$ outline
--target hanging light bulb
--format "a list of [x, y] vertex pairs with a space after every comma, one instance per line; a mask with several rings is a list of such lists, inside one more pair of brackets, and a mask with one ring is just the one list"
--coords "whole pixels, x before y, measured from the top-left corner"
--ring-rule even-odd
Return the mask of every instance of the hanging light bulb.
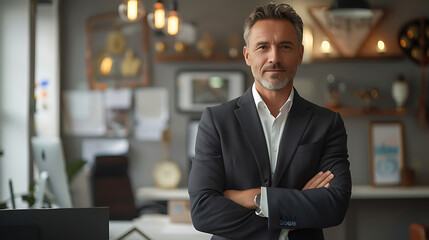
[[377, 52], [380, 54], [382, 54], [386, 52], [386, 48], [385, 43], [381, 40], [380, 39], [377, 43]]
[[122, 20], [123, 20], [127, 22], [134, 22], [140, 20], [141, 18], [145, 13], [144, 7], [141, 1], [139, 0], [125, 0], [119, 5], [118, 10], [119, 14]]
[[175, 35], [178, 33], [179, 29], [179, 19], [177, 9], [177, 1], [173, 1], [172, 8], [169, 12], [168, 20], [167, 21], [167, 33], [170, 35]]
[[165, 24], [165, 10], [164, 5], [162, 2], [162, 0], [157, 0], [155, 4], [154, 5], [154, 26], [156, 30], [160, 30], [164, 28]]

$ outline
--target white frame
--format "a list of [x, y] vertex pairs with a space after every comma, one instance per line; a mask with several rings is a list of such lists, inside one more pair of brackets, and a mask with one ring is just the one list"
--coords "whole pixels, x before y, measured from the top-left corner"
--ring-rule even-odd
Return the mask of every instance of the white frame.
[[400, 122], [371, 122], [369, 126], [370, 159], [371, 183], [374, 186], [378, 186], [401, 185], [401, 170], [405, 167], [404, 152], [404, 135], [403, 124]]
[[227, 93], [226, 102], [240, 96], [243, 94], [245, 85], [245, 76], [243, 72], [236, 70], [229, 70], [227, 71], [183, 71], [179, 72], [176, 79], [177, 87], [177, 92], [176, 90], [177, 98], [177, 107], [179, 111], [186, 112], [202, 112], [206, 107], [218, 105], [226, 101], [215, 101], [208, 103], [199, 102], [194, 102], [194, 91], [193, 84], [195, 80], [203, 79], [207, 79], [216, 76], [228, 81]]

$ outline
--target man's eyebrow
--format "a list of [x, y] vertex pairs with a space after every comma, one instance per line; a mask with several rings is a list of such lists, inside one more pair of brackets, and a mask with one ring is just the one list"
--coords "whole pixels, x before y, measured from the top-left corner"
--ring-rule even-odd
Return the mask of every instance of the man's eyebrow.
[[264, 45], [268, 44], [268, 41], [259, 41], [261, 42], [256, 42], [255, 46], [256, 44], [256, 46], [260, 45]]
[[293, 45], [295, 44], [291, 41], [281, 41], [280, 44], [288, 44]]
[[[284, 44], [295, 45], [292, 41], [284, 40], [286, 41], [282, 41], [278, 44]], [[256, 46], [261, 45], [265, 45], [269, 43], [268, 41], [259, 41], [261, 42], [256, 42], [255, 46], [256, 44]]]

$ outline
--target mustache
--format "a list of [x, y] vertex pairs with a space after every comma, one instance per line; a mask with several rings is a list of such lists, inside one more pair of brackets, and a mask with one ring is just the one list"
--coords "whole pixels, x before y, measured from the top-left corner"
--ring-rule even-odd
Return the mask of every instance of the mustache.
[[271, 70], [287, 70], [287, 68], [282, 66], [282, 65], [278, 63], [276, 64], [270, 65], [263, 68], [264, 71]]

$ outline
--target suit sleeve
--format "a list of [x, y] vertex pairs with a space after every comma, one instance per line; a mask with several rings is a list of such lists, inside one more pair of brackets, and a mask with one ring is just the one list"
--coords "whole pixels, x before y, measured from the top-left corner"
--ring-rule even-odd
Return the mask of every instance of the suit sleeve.
[[343, 121], [338, 113], [336, 113], [328, 130], [323, 143], [323, 149], [320, 160], [319, 171], [325, 171], [329, 170], [336, 176], [331, 182], [329, 188], [322, 188], [305, 190], [269, 187], [267, 189], [269, 212], [269, 228], [290, 228], [294, 229], [311, 228], [323, 228], [335, 226], [342, 222], [347, 210], [351, 192], [351, 173], [350, 175], [347, 147], [347, 136]]
[[197, 230], [232, 239], [264, 239], [268, 230], [268, 222], [266, 218], [262, 218], [255, 215], [254, 211], [243, 207], [226, 198], [223, 197], [226, 179], [223, 161], [220, 137], [213, 120], [210, 108], [207, 108], [203, 114], [199, 126], [196, 142], [196, 152], [195, 159], [193, 160], [189, 178], [188, 187], [190, 198], [192, 222], [194, 226]]

